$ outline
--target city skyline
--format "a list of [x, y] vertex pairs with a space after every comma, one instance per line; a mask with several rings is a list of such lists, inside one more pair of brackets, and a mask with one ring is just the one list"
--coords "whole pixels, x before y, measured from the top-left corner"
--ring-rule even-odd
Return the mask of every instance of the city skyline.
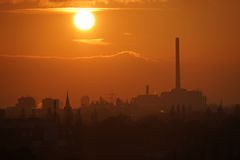
[[[174, 106], [183, 106], [193, 111], [203, 111], [211, 104], [207, 104], [207, 97], [203, 95], [202, 91], [194, 90], [187, 90], [181, 86], [181, 69], [180, 38], [176, 36], [175, 43], [175, 87], [170, 91], [165, 91], [159, 94], [161, 95], [151, 93], [149, 85], [146, 86], [145, 94], [136, 95], [136, 96], [126, 100], [119, 99], [121, 97], [117, 97], [115, 93], [109, 93], [108, 97], [102, 97], [101, 95], [97, 101], [92, 100], [87, 96], [81, 96], [80, 107], [84, 107], [89, 106], [95, 103], [102, 103], [101, 101], [108, 103], [113, 106], [118, 106], [117, 102], [121, 102], [125, 106], [129, 104], [133, 104], [139, 106], [150, 107], [154, 107], [158, 106], [159, 110], [163, 112], [168, 112]], [[39, 108], [39, 106], [36, 102], [33, 97], [20, 97], [16, 106], [17, 107], [19, 106], [19, 102], [23, 106], [33, 108]], [[56, 106], [57, 103], [59, 108], [61, 106], [60, 99], [53, 99], [49, 97], [43, 99], [41, 105], [43, 109], [52, 105]], [[64, 108], [71, 108], [69, 96], [69, 92], [67, 92], [66, 102]], [[223, 105], [222, 103], [221, 101], [221, 105]]]
[[[206, 109], [208, 104], [207, 103], [207, 97], [203, 95], [204, 94], [200, 91], [196, 90], [189, 90], [191, 91], [184, 89], [181, 85], [181, 63], [180, 58], [181, 60], [180, 47], [180, 38], [176, 36], [175, 43], [175, 88], [173, 88], [170, 92], [166, 91], [163, 92], [159, 94], [155, 93], [150, 93], [150, 89], [148, 84], [146, 87], [145, 95], [137, 95], [128, 99], [124, 100], [121, 100], [115, 93], [111, 93], [107, 94], [109, 96], [100, 96], [100, 101], [102, 100], [101, 99], [113, 105], [114, 105], [117, 100], [128, 103], [131, 102], [135, 103], [139, 105], [150, 106], [154, 104], [154, 106], [159, 106], [159, 108], [163, 111], [169, 111], [169, 109], [173, 106], [186, 106], [190, 107], [194, 110], [199, 110], [201, 111]], [[16, 108], [19, 105], [17, 104], [25, 101], [26, 98], [26, 104], [24, 105], [28, 106], [28, 99], [30, 99], [30, 106], [33, 106], [32, 102], [33, 104], [34, 102], [34, 108], [38, 107], [39, 109], [40, 105], [44, 108], [45, 100], [47, 101], [52, 99], [51, 97], [47, 97], [41, 101], [43, 103], [39, 103], [35, 101], [34, 97], [27, 96], [23, 96], [18, 99], [19, 102], [16, 104]], [[65, 107], [68, 106], [70, 107], [70, 102], [68, 92], [67, 93], [67, 97]], [[61, 102], [58, 98], [56, 103], [61, 106]], [[88, 102], [90, 106], [90, 100], [88, 96]], [[84, 102], [80, 101], [80, 104], [84, 104]], [[82, 96], [81, 101], [84, 97], [86, 96]], [[92, 100], [91, 103], [94, 103], [94, 100]], [[147, 60], [149, 59], [144, 59]], [[222, 101], [221, 104], [223, 103]]]
[[[95, 59], [100, 62], [106, 58], [111, 58], [120, 57], [124, 60], [125, 60], [129, 57], [139, 59], [139, 61], [146, 63], [153, 63], [157, 64], [157, 63], [162, 60], [156, 59], [151, 59], [146, 57], [142, 57], [142, 56], [134, 52], [127, 52], [127, 51], [115, 55], [105, 56], [98, 56], [90, 58], [88, 57], [79, 57], [76, 59], [67, 58], [63, 57], [62, 58], [56, 57], [46, 57], [42, 60], [48, 63], [52, 60], [58, 61], [59, 60], [63, 61], [66, 60], [72, 61], [73, 59], [74, 61], [83, 60], [91, 61], [91, 59]], [[119, 97], [125, 99], [125, 100], [129, 100], [141, 93], [135, 93], [135, 95], [121, 96], [122, 95], [119, 96], [117, 92], [114, 92], [114, 90], [110, 89], [109, 92], [102, 95], [101, 94], [93, 96], [93, 100], [97, 100], [100, 97], [104, 97], [105, 99], [109, 99], [109, 95], [114, 95], [115, 97]], [[175, 81], [176, 88], [181, 88], [180, 71], [180, 64], [179, 60], [176, 60], [176, 66], [175, 71], [176, 71], [175, 75], [176, 83]], [[176, 59], [179, 59], [180, 46], [179, 45], [179, 39], [177, 36], [176, 41], [176, 46], [175, 44], [176, 52]], [[80, 102], [80, 96], [75, 94], [73, 102], [74, 106], [78, 106]], [[9, 58], [30, 59], [42, 59], [39, 57], [30, 56], [28, 57], [24, 57], [20, 56], [13, 57], [15, 56]], [[224, 98], [220, 98], [214, 101], [211, 98], [213, 97], [209, 96], [211, 97], [209, 103], [222, 103], [224, 102]], [[165, 92], [163, 91], [165, 90], [158, 91], [155, 90], [155, 87], [154, 90], [151, 90], [151, 93], [157, 95], [161, 95], [161, 92]], [[41, 97], [41, 98], [46, 97], [46, 98], [51, 97], [57, 97], [57, 96], [53, 94], [54, 95], [50, 95]], [[13, 101], [11, 104], [8, 102], [10, 104], [5, 104], [5, 107], [8, 106], [14, 105]], [[91, 93], [89, 96], [85, 90], [86, 94], [79, 95], [83, 96], [86, 95], [91, 97]], [[31, 96], [31, 94], [26, 94], [22, 96]], [[170, 90], [174, 87], [169, 88], [167, 89], [165, 91]], [[167, 79], [169, 79], [167, 78], [172, 77], [172, 75], [168, 77], [163, 77]], [[145, 82], [149, 81], [147, 77], [146, 78]], [[73, 91], [75, 86], [71, 86]], [[234, 104], [233, 102], [231, 103], [228, 102], [227, 104]], [[38, 97], [38, 101], [40, 101], [40, 97]], [[185, 75], [185, 77], [189, 77], [190, 75], [189, 76]], [[106, 80], [109, 77], [105, 77]], [[78, 100], [76, 102], [76, 96]], [[142, 94], [145, 91], [143, 90]], [[196, 88], [198, 87], [194, 87], [194, 89]], [[234, 103], [238, 103], [237, 101]], [[169, 67], [172, 68], [172, 67], [173, 66]], [[40, 104], [41, 103], [37, 104], [40, 105]], [[130, 83], [132, 82], [127, 82]]]

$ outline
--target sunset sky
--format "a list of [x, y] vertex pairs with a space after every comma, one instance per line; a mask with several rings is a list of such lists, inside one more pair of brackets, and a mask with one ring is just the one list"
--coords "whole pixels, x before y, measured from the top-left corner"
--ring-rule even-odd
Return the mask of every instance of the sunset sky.
[[[107, 97], [111, 92], [122, 98], [126, 99], [139, 94], [144, 94], [144, 85], [149, 84], [151, 92], [159, 94], [164, 91], [174, 88], [175, 80], [175, 37], [180, 37], [181, 41], [182, 86], [188, 89], [200, 90], [208, 97], [209, 103], [219, 103], [222, 99], [225, 104], [239, 103], [240, 97], [240, 0], [234, 0], [102, 0], [88, 1], [75, 0], [0, 0], [0, 107], [14, 105], [19, 96], [34, 96], [38, 102], [44, 97], [55, 97], [64, 100], [67, 90], [69, 92], [73, 106], [80, 106], [80, 96], [89, 95], [93, 100], [101, 95]], [[89, 7], [95, 18], [95, 25], [90, 29], [86, 31], [79, 30], [74, 24], [73, 19], [79, 7]]]

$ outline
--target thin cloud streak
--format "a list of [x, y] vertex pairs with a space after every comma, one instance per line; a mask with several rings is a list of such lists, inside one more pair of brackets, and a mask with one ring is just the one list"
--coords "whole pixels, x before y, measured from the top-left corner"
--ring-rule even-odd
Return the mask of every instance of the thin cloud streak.
[[128, 56], [132, 56], [136, 58], [141, 59], [145, 61], [152, 62], [159, 62], [159, 60], [143, 56], [140, 54], [133, 51], [122, 51], [115, 54], [107, 55], [105, 55], [90, 56], [80, 57], [69, 57], [51, 56], [41, 56], [23, 55], [12, 55], [2, 54], [1, 53], [0, 58], [11, 58], [28, 59], [45, 59], [62, 60], [84, 60], [99, 59], [103, 59], [114, 58], [120, 56], [124, 56], [124, 55]]
[[152, 10], [161, 11], [165, 9], [159, 8], [96, 8], [72, 7], [66, 7], [64, 8], [33, 8], [17, 9], [5, 10], [1, 10], [0, 13], [9, 13], [26, 14], [48, 14], [52, 13], [61, 14], [74, 14], [78, 12], [80, 11], [78, 10], [84, 9], [88, 10], [92, 12], [112, 11], [127, 10]]
[[5, 12], [14, 13], [31, 14], [48, 13], [64, 13], [62, 14], [66, 13], [73, 14], [78, 12], [83, 9], [87, 10], [91, 12], [96, 12], [108, 10], [118, 10], [118, 8], [86, 8], [70, 7], [66, 7], [64, 8], [32, 8], [22, 9], [6, 10], [1, 12]]
[[109, 42], [104, 41], [104, 39], [97, 38], [99, 39], [77, 39], [73, 40], [73, 42], [77, 42], [85, 44], [93, 45], [97, 45], [102, 46], [111, 45], [111, 43]]
[[[53, 0], [1, 0], [0, 3], [1, 4], [10, 4], [14, 5], [25, 4], [41, 6], [55, 7], [60, 6], [64, 7], [69, 6], [87, 6], [104, 5], [121, 5], [136, 4], [149, 3], [149, 1], [147, 0], [70, 0], [63, 0], [59, 1]], [[169, 1], [167, 0], [157, 0], [153, 2], [151, 2], [156, 4], [159, 3], [165, 3]]]
[[133, 36], [133, 33], [127, 32], [123, 33], [124, 36]]

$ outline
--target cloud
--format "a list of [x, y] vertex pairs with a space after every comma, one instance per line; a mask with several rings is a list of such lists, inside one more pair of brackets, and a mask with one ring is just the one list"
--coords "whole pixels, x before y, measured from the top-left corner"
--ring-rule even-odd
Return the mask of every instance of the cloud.
[[[51, 13], [58, 14], [73, 14], [78, 12], [78, 11], [83, 8], [77, 7], [55, 7], [53, 8], [46, 7], [42, 8], [20, 8], [14, 9], [0, 10], [0, 14], [2, 12], [24, 14], [53, 14]], [[84, 8], [92, 12], [108, 11], [112, 11], [125, 10], [123, 11], [130, 10], [163, 10], [160, 8], [119, 8], [115, 7], [113, 8], [109, 7], [101, 8], [97, 7], [99, 8]], [[125, 35], [129, 33], [124, 33]]]
[[[62, 8], [29, 8], [21, 9], [17, 9], [6, 11], [3, 12], [19, 13], [26, 14], [30, 14], [47, 13], [76, 13], [82, 8], [70, 7], [66, 7]], [[112, 10], [114, 9], [106, 8], [88, 8], [86, 9], [92, 12], [95, 12], [107, 10]], [[115, 8], [114, 10], [116, 10]]]
[[69, 57], [51, 56], [45, 56], [21, 55], [16, 55], [0, 54], [0, 58], [11, 58], [28, 59], [45, 59], [62, 60], [83, 60], [100, 59], [106, 59], [118, 57], [123, 56], [132, 56], [136, 58], [141, 59], [145, 61], [157, 62], [160, 60], [143, 56], [140, 54], [133, 51], [122, 51], [115, 54], [103, 55], [90, 56], [80, 57]]
[[124, 36], [133, 36], [133, 33], [127, 32], [123, 33]]
[[95, 45], [103, 46], [110, 45], [112, 44], [109, 42], [104, 41], [104, 39], [99, 39], [101, 38], [97, 39], [76, 39], [72, 41], [82, 43], [84, 44]]
[[3, 4], [19, 6], [20, 8], [39, 7], [61, 7], [59, 8], [66, 7], [107, 7], [114, 8], [119, 6], [120, 7], [125, 7], [130, 6], [131, 8], [134, 7], [139, 7], [146, 4], [148, 5], [151, 4], [155, 4], [150, 7], [153, 7], [157, 5], [166, 3], [168, 1], [166, 0], [153, 0], [155, 1], [147, 0], [0, 0], [0, 5]]
[[0, 0], [0, 8], [7, 8], [14, 9], [13, 5], [16, 8], [32, 8], [30, 7], [37, 8], [55, 8], [76, 7], [86, 7], [111, 8], [165, 8], [173, 8], [190, 7], [188, 8], [197, 7], [222, 6], [230, 5], [235, 6], [239, 6], [240, 3], [239, 0], [227, 0], [229, 1], [223, 0]]

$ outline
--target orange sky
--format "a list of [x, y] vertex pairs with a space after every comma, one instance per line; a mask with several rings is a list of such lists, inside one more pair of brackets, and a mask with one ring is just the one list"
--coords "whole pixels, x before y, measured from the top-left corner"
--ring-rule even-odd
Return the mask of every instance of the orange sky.
[[[240, 43], [240, 2], [236, 0], [225, 1], [221, 0], [159, 0], [157, 4], [149, 1], [129, 3], [131, 1], [108, 1], [98, 4], [103, 1], [97, 1], [93, 4], [87, 4], [93, 7], [102, 7], [107, 8], [95, 11], [96, 23], [93, 29], [87, 32], [80, 31], [74, 26], [72, 20], [75, 13], [64, 10], [56, 10], [55, 7], [81, 7], [82, 3], [76, 0], [62, 2], [42, 0], [38, 1], [18, 0], [10, 1], [6, 0], [0, 2], [0, 72], [1, 76], [0, 83], [0, 106], [15, 104], [17, 98], [22, 95], [32, 95], [39, 101], [46, 96], [55, 97], [63, 99], [68, 89], [75, 107], [80, 104], [79, 96], [88, 94], [93, 98], [115, 92], [119, 97], [127, 98], [143, 92], [145, 84], [150, 84], [153, 92], [159, 93], [165, 90], [169, 90], [174, 87], [174, 42], [176, 35], [181, 38], [182, 81], [185, 89], [200, 89], [209, 98], [209, 102], [219, 102], [222, 98], [224, 103], [239, 103], [240, 87], [240, 68], [239, 63]], [[51, 10], [46, 8], [53, 7]]]

